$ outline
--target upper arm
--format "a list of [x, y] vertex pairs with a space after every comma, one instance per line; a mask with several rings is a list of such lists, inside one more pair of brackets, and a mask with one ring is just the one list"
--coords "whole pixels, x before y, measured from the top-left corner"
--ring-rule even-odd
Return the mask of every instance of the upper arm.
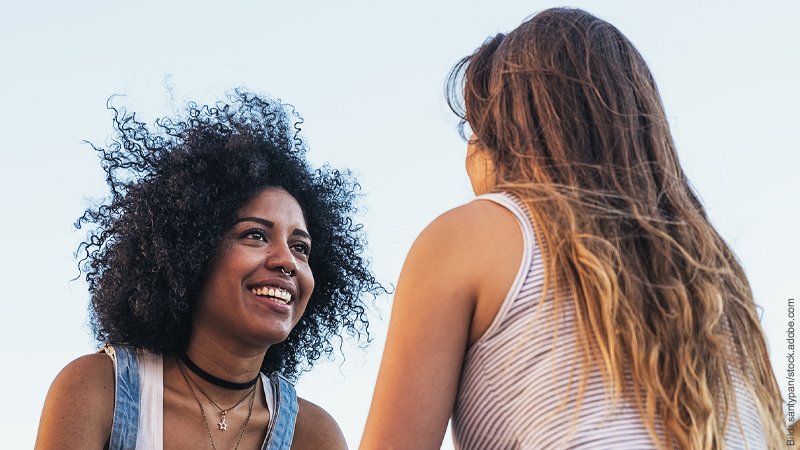
[[292, 449], [315, 449], [338, 450], [346, 450], [347, 446], [343, 435], [336, 421], [323, 409], [317, 405], [301, 398], [298, 398], [298, 413], [294, 437], [292, 443]]
[[114, 392], [115, 386], [113, 362], [106, 354], [94, 354], [81, 357], [70, 363], [57, 375], [48, 392], [40, 421], [35, 449], [103, 449], [108, 442], [110, 435], [114, 404]]
[[494, 271], [496, 231], [493, 227], [493, 205], [488, 202], [472, 202], [442, 215], [424, 230], [413, 245], [404, 264], [395, 294], [386, 345], [361, 448], [408, 448], [423, 449], [440, 447], [454, 403], [464, 356], [470, 341], [470, 332], [485, 273]]

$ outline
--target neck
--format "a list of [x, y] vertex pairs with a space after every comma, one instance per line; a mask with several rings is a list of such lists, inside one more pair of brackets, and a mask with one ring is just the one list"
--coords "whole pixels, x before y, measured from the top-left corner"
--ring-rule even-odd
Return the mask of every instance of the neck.
[[256, 382], [258, 378], [258, 375], [251, 380], [244, 382], [238, 382], [224, 379], [216, 376], [206, 371], [193, 362], [185, 352], [182, 352], [179, 357], [183, 365], [185, 365], [191, 372], [208, 382], [216, 386], [227, 389], [236, 390], [241, 390], [250, 389]]
[[[235, 383], [245, 383], [249, 382], [258, 376], [267, 349], [242, 348], [220, 340], [214, 339], [202, 333], [193, 333], [184, 352], [187, 357], [198, 367], [203, 371], [217, 378]], [[214, 384], [202, 378], [192, 371], [193, 379], [202, 380], [204, 386]]]

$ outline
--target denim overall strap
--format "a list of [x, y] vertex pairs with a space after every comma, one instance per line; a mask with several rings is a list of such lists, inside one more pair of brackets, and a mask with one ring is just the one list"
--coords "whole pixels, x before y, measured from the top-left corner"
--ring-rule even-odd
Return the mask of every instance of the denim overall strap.
[[269, 428], [267, 437], [263, 450], [285, 450], [290, 449], [293, 437], [298, 409], [296, 393], [293, 384], [279, 374], [274, 374], [270, 377], [275, 401], [275, 411], [274, 418]]
[[138, 357], [134, 348], [118, 345], [113, 347], [107, 344], [105, 350], [109, 355], [114, 355], [116, 360], [115, 369], [116, 378], [115, 389], [115, 403], [111, 434], [109, 445], [109, 450], [135, 450], [138, 431], [140, 408], [140, 384], [138, 366]]

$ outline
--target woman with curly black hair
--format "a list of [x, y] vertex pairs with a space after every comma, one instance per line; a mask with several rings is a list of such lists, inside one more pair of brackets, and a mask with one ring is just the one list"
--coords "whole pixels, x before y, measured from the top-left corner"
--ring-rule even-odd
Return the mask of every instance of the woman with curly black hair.
[[122, 449], [179, 448], [346, 448], [337, 423], [321, 408], [296, 396], [290, 380], [333, 349], [331, 341], [343, 332], [361, 337], [368, 327], [361, 296], [382, 291], [362, 255], [365, 241], [361, 226], [352, 222], [358, 185], [349, 174], [328, 168], [312, 169], [305, 159], [306, 145], [299, 135], [300, 118], [286, 105], [237, 90], [226, 102], [210, 107], [190, 103], [185, 119], [163, 118], [150, 128], [126, 111], [115, 109], [116, 140], [109, 147], [97, 147], [111, 192], [110, 202], [86, 211], [76, 226], [93, 225], [80, 249], [85, 255], [82, 265], [91, 293], [91, 319], [97, 341], [109, 343], [98, 353], [77, 358], [58, 374], [46, 397], [36, 448]]

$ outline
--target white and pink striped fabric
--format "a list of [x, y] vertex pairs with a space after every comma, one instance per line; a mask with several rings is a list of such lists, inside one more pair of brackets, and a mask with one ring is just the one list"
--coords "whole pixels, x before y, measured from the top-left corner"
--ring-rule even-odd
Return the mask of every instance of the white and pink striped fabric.
[[[508, 194], [493, 193], [477, 198], [492, 201], [506, 208], [516, 216], [524, 237], [524, 252], [520, 269], [492, 324], [486, 332], [467, 352], [452, 418], [452, 431], [456, 448], [462, 450], [521, 449], [649, 449], [656, 448], [635, 406], [623, 400], [613, 408], [600, 373], [595, 370], [590, 371], [582, 405], [577, 405], [575, 396], [580, 373], [585, 369], [579, 355], [575, 334], [574, 311], [569, 297], [559, 299], [558, 320], [554, 320], [553, 294], [542, 300], [544, 271], [540, 247], [535, 237], [531, 219], [521, 201]], [[726, 449], [765, 449], [762, 427], [750, 396], [740, 384], [737, 388], [737, 401], [740, 414], [729, 421]], [[570, 295], [564, 290], [557, 295]]]

